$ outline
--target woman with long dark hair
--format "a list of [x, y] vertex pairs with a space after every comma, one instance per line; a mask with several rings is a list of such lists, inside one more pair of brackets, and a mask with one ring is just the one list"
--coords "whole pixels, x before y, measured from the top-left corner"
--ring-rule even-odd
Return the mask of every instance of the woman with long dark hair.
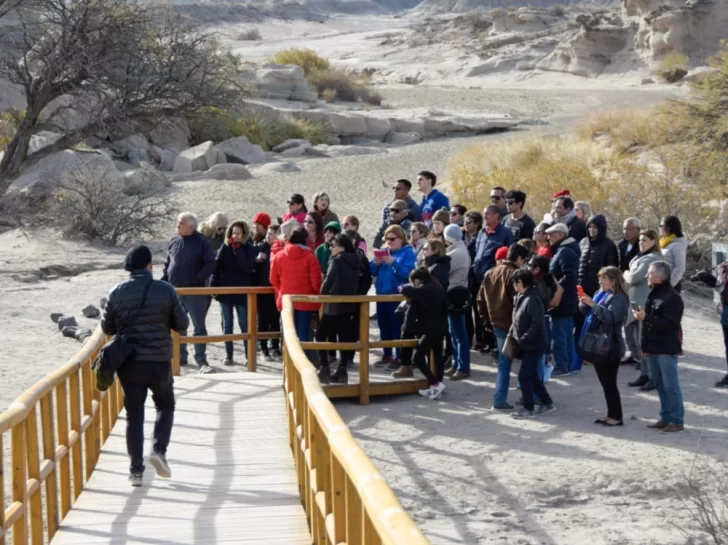
[[303, 225], [308, 235], [307, 244], [314, 252], [319, 246], [325, 242], [324, 233], [324, 225], [322, 216], [317, 211], [309, 211], [304, 220]]
[[623, 417], [620, 394], [617, 385], [617, 376], [621, 360], [626, 350], [625, 344], [622, 333], [622, 328], [629, 309], [629, 302], [627, 288], [621, 270], [614, 266], [607, 266], [599, 270], [598, 274], [599, 290], [595, 293], [593, 298], [585, 294], [580, 299], [580, 309], [586, 316], [581, 334], [580, 341], [587, 332], [600, 331], [610, 336], [613, 349], [606, 362], [592, 362], [603, 389], [607, 405], [607, 417], [596, 419], [595, 424], [607, 426], [623, 426]]

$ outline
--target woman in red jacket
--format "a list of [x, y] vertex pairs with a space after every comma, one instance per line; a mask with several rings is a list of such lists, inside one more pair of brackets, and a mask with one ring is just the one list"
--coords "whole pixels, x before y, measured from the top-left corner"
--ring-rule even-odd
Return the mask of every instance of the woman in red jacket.
[[[275, 292], [277, 307], [282, 311], [282, 299], [284, 295], [319, 295], [322, 282], [322, 273], [320, 265], [312, 249], [306, 246], [308, 235], [305, 229], [297, 228], [290, 235], [285, 246], [271, 262], [270, 280]], [[298, 339], [302, 342], [307, 342], [311, 340], [311, 327], [314, 314], [319, 310], [320, 305], [316, 303], [294, 303], [294, 318]]]

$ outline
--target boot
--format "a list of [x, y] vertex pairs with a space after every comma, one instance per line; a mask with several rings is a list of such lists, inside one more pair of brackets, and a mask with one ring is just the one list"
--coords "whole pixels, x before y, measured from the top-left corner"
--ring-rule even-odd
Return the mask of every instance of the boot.
[[724, 387], [728, 386], [728, 374], [726, 374], [721, 380], [715, 383], [715, 387], [718, 388]]
[[321, 366], [318, 371], [318, 377], [322, 385], [323, 384], [330, 384], [331, 380], [330, 373], [330, 368], [327, 364], [326, 366]]
[[393, 372], [391, 376], [396, 379], [403, 378], [409, 378], [414, 376], [413, 371], [413, 365], [401, 365], [397, 371]]
[[648, 378], [648, 380], [645, 385], [644, 385], [638, 389], [641, 391], [645, 391], [643, 392], [651, 391], [655, 389], [654, 383], [650, 380]]
[[348, 375], [346, 365], [342, 363], [337, 368], [333, 376], [331, 376], [331, 383], [336, 384], [348, 384]]
[[640, 375], [636, 380], [628, 383], [628, 386], [633, 387], [642, 387], [646, 385], [649, 381], [649, 377], [645, 375]]
[[234, 365], [233, 354], [232, 352], [228, 352], [225, 359], [223, 363], [227, 366], [231, 366]]

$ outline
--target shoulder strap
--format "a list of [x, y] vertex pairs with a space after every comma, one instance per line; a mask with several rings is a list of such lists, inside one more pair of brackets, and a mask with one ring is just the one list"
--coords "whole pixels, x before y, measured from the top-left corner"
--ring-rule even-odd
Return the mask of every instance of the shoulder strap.
[[135, 321], [141, 309], [145, 305], [148, 295], [149, 291], [154, 279], [152, 278], [146, 283], [141, 301], [129, 316], [123, 325], [119, 330], [123, 330], [122, 337], [125, 342], [127, 339], [127, 331], [131, 323]]

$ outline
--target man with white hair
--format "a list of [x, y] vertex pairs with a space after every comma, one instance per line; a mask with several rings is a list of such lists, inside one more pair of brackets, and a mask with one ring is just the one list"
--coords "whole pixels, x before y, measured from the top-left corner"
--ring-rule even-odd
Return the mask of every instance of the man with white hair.
[[628, 271], [631, 260], [639, 254], [639, 239], [641, 227], [641, 222], [638, 218], [630, 217], [623, 222], [623, 239], [618, 245], [620, 263], [619, 267], [623, 272]]
[[[179, 288], [200, 287], [205, 287], [206, 281], [214, 271], [215, 265], [215, 255], [210, 241], [197, 231], [198, 223], [197, 217], [192, 212], [183, 212], [178, 216], [177, 235], [171, 239], [163, 271], [162, 280], [166, 281]], [[209, 306], [209, 296], [187, 296], [180, 297], [182, 301], [194, 327], [194, 336], [207, 336], [205, 321]], [[209, 365], [206, 359], [206, 344], [194, 344], [195, 360], [200, 367], [200, 373], [209, 373], [214, 371]], [[181, 344], [181, 365], [186, 365], [188, 357], [187, 344]]]
[[585, 222], [592, 216], [592, 208], [590, 204], [584, 201], [578, 201], [574, 203], [574, 210], [578, 219]]
[[641, 345], [643, 356], [647, 358], [652, 375], [652, 380], [659, 396], [660, 404], [660, 419], [647, 427], [665, 432], [678, 432], [684, 430], [684, 404], [678, 376], [678, 356], [681, 350], [680, 334], [684, 305], [683, 300], [671, 284], [671, 267], [666, 261], [656, 261], [649, 266], [647, 279], [651, 289], [644, 309], [640, 308], [633, 310], [634, 317], [643, 323]]

